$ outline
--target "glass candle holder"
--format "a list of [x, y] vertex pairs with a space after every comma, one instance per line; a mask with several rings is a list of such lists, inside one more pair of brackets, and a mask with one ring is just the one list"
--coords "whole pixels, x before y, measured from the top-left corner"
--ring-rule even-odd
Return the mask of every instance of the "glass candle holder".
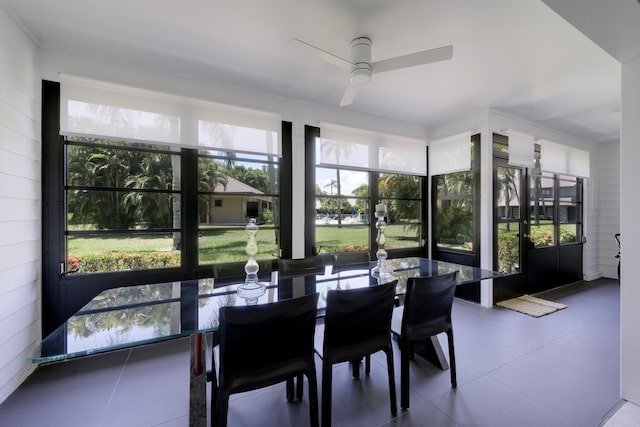
[[245, 282], [237, 288], [237, 292], [238, 296], [245, 299], [247, 305], [254, 305], [258, 303], [258, 298], [266, 292], [266, 288], [264, 284], [259, 282], [258, 277], [259, 266], [256, 260], [256, 257], [259, 250], [256, 237], [260, 227], [256, 223], [255, 219], [252, 218], [245, 228], [247, 236], [247, 242], [245, 250], [248, 260], [244, 268], [246, 275]]
[[378, 249], [376, 253], [377, 260], [377, 264], [371, 271], [372, 276], [378, 279], [379, 283], [385, 283], [390, 280], [393, 271], [388, 267], [387, 262], [388, 253], [385, 248], [386, 242], [385, 231], [386, 225], [385, 218], [387, 214], [387, 207], [383, 204], [375, 204], [376, 228], [378, 231], [376, 239]]

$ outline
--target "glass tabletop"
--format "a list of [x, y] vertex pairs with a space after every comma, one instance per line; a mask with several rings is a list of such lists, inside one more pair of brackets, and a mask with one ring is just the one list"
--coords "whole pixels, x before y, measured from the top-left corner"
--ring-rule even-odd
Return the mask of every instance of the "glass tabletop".
[[[188, 281], [146, 284], [104, 290], [52, 333], [28, 354], [27, 361], [34, 363], [50, 362], [146, 344], [215, 330], [219, 327], [218, 316], [220, 306], [245, 305], [245, 301], [237, 295], [236, 290], [240, 283], [217, 287], [213, 278]], [[370, 270], [377, 262], [372, 262], [369, 269], [359, 268], [331, 274], [331, 266], [327, 267], [324, 274], [279, 279], [275, 271], [270, 282], [266, 284], [266, 291], [257, 303], [267, 303], [315, 292], [319, 292], [318, 316], [324, 315], [327, 292], [332, 289], [345, 289], [377, 285], [379, 281], [370, 275]], [[392, 276], [398, 280], [396, 293], [404, 293], [407, 277], [432, 276], [457, 271], [459, 285], [500, 276], [498, 272], [423, 258], [399, 258], [386, 261], [393, 271]]]

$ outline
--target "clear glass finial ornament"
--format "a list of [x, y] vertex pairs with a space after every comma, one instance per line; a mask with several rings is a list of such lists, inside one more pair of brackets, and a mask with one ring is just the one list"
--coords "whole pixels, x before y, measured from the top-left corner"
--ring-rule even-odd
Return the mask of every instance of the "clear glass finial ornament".
[[385, 248], [386, 242], [385, 229], [387, 224], [384, 219], [387, 214], [387, 207], [383, 204], [375, 204], [376, 227], [378, 231], [376, 240], [378, 247], [376, 254], [377, 260], [377, 265], [372, 269], [371, 274], [373, 277], [377, 278], [379, 283], [386, 283], [392, 279], [392, 271], [387, 264], [387, 260], [388, 254]]
[[245, 282], [237, 288], [238, 296], [245, 299], [247, 305], [254, 305], [258, 303], [258, 298], [264, 294], [266, 290], [264, 284], [259, 282], [258, 277], [259, 266], [256, 260], [258, 252], [258, 246], [256, 237], [260, 227], [256, 223], [255, 219], [252, 218], [245, 228], [247, 236], [247, 242], [245, 250], [248, 260], [244, 267], [246, 275]]

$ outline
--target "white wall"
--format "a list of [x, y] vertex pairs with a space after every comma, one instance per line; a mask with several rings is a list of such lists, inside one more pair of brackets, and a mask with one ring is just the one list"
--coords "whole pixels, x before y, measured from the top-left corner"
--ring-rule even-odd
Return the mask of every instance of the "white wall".
[[597, 208], [596, 212], [599, 225], [597, 233], [597, 250], [585, 254], [590, 262], [598, 262], [602, 276], [610, 278], [617, 278], [617, 260], [615, 256], [619, 250], [613, 235], [620, 232], [620, 144], [618, 140], [608, 143], [598, 145], [597, 154], [598, 192], [594, 195]]
[[637, 217], [640, 210], [640, 200], [638, 189], [638, 165], [640, 157], [640, 89], [640, 56], [622, 65], [622, 108], [620, 156], [621, 206], [621, 226], [623, 259], [621, 266], [621, 381], [623, 398], [640, 406], [640, 311], [638, 307], [640, 300], [640, 262], [640, 222]]
[[25, 362], [26, 351], [40, 340], [41, 237], [41, 190], [40, 183], [41, 169], [40, 116], [41, 82], [36, 48], [30, 40], [0, 7], [0, 403], [34, 370], [35, 366]]

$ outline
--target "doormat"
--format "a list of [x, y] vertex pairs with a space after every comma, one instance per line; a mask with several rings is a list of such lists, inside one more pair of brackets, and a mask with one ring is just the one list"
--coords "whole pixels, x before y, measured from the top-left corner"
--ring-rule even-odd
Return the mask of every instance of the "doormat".
[[557, 303], [539, 298], [528, 295], [524, 295], [519, 297], [499, 302], [495, 305], [538, 318], [557, 311], [567, 308], [566, 304]]

